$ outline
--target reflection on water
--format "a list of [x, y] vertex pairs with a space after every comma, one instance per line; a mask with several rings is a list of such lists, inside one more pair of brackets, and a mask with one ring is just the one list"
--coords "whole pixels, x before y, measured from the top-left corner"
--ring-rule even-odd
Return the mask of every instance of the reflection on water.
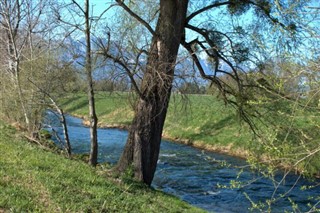
[[[225, 188], [224, 185], [230, 185], [230, 181], [235, 180], [241, 168], [245, 166], [246, 162], [241, 159], [220, 154], [205, 151], [184, 145], [162, 141], [161, 150], [156, 173], [152, 186], [165, 192], [179, 197], [189, 203], [209, 211], [220, 212], [247, 212], [251, 202], [245, 196], [246, 193], [255, 203], [259, 201], [263, 202], [271, 197], [274, 191], [274, 186], [270, 180], [261, 177], [245, 169], [238, 180], [245, 182], [255, 179], [257, 180], [243, 188], [235, 189]], [[127, 135], [126, 131], [114, 129], [98, 129], [99, 145], [99, 162], [108, 162], [114, 165], [119, 158], [126, 141]], [[306, 185], [311, 185], [306, 180], [302, 179], [296, 184], [297, 176], [290, 174], [277, 190], [277, 198], [291, 189], [294, 184], [297, 185], [288, 194], [293, 201], [299, 206], [301, 211], [309, 210], [308, 203], [315, 203], [308, 200], [312, 197], [319, 196], [320, 187], [305, 191], [301, 191], [300, 187]], [[82, 120], [71, 116], [67, 116], [70, 139], [73, 152], [80, 153], [88, 153], [90, 148], [89, 139], [89, 129], [82, 125]], [[272, 212], [278, 212], [293, 211], [287, 197], [285, 197], [276, 202], [272, 208]], [[62, 129], [53, 117], [49, 115], [51, 125], [61, 134]], [[279, 175], [279, 180], [283, 177]]]

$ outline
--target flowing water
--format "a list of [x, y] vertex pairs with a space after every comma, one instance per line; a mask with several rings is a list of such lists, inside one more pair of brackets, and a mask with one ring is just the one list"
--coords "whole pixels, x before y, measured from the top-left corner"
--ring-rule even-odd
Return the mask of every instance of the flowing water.
[[[248, 212], [251, 206], [249, 198], [255, 202], [264, 201], [271, 198], [276, 188], [271, 181], [256, 174], [246, 169], [246, 162], [238, 158], [197, 149], [189, 146], [169, 142], [164, 140], [162, 141], [160, 155], [157, 170], [152, 185], [155, 188], [176, 196], [193, 205], [204, 209], [208, 211], [219, 212]], [[279, 200], [272, 206], [272, 212], [293, 212], [292, 206], [287, 196], [283, 198], [279, 198], [280, 195], [288, 192], [288, 196], [297, 204], [302, 212], [309, 210], [308, 204], [313, 204], [317, 203], [311, 198], [320, 196], [320, 187], [315, 187], [309, 190], [299, 190], [304, 186], [311, 186], [313, 183], [290, 173], [277, 189], [276, 196]], [[118, 160], [125, 144], [127, 136], [127, 131], [115, 129], [98, 129], [99, 151], [98, 161], [115, 164]], [[82, 120], [71, 116], [67, 116], [68, 128], [73, 151], [76, 153], [88, 153], [90, 148], [89, 139], [89, 129], [82, 125]], [[251, 182], [244, 187], [232, 189], [223, 186], [230, 186], [230, 181], [235, 181], [240, 171], [243, 171], [237, 181]], [[61, 134], [62, 130], [57, 123], [52, 121], [54, 117], [52, 113], [48, 113], [47, 117], [51, 118], [51, 125]], [[278, 174], [276, 178], [280, 181], [283, 175]]]

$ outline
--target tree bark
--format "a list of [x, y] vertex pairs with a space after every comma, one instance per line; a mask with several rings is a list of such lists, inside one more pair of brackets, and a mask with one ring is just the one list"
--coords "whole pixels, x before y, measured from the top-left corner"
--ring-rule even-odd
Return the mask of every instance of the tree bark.
[[160, 13], [156, 29], [152, 41], [148, 57], [147, 65], [141, 86], [141, 95], [135, 110], [135, 116], [133, 120], [126, 145], [118, 163], [116, 168], [120, 173], [133, 166], [134, 171], [134, 176], [137, 180], [150, 185], [153, 179], [157, 164], [160, 148], [162, 132], [169, 102], [174, 74], [174, 69], [180, 42], [183, 35], [185, 21], [188, 4], [188, 0], [160, 0]]
[[94, 89], [93, 90], [92, 68], [91, 48], [90, 29], [89, 5], [89, 0], [85, 0], [85, 8], [84, 12], [85, 16], [85, 25], [86, 47], [86, 68], [85, 66], [87, 76], [88, 92], [89, 111], [90, 133], [90, 142], [91, 146], [89, 160], [89, 164], [93, 166], [96, 166], [97, 162], [98, 150], [97, 129], [97, 123], [98, 121], [95, 108]]
[[20, 74], [19, 63], [17, 59], [16, 62], [14, 64], [14, 71], [15, 75], [16, 87], [18, 93], [19, 99], [23, 113], [27, 129], [30, 130], [30, 122], [27, 110], [25, 103], [25, 101], [23, 97], [23, 91], [22, 93], [21, 83]]
[[63, 129], [63, 133], [65, 141], [65, 145], [68, 156], [69, 158], [71, 155], [71, 146], [69, 138], [67, 123], [65, 117], [63, 110], [59, 107], [58, 106], [55, 102], [54, 104], [56, 109], [60, 115], [60, 121], [62, 125]]
[[9, 21], [8, 22], [7, 36], [8, 42], [8, 47], [9, 63], [8, 61], [10, 72], [13, 74], [14, 78], [14, 84], [18, 94], [18, 99], [20, 102], [21, 107], [23, 115], [25, 120], [26, 127], [29, 131], [30, 129], [30, 122], [27, 110], [23, 96], [22, 88], [21, 88], [20, 67], [20, 58], [16, 44], [17, 35], [14, 33]]

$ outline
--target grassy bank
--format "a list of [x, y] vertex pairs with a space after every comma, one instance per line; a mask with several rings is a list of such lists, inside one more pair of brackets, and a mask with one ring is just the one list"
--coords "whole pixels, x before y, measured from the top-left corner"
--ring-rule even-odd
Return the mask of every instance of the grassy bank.
[[103, 175], [102, 169], [94, 170], [81, 161], [71, 160], [45, 150], [27, 142], [19, 136], [14, 129], [0, 122], [0, 212], [201, 212], [201, 210], [192, 207], [176, 198], [129, 181], [125, 181], [120, 184], [113, 178]]
[[[249, 144], [252, 136], [250, 131], [245, 127], [240, 125], [237, 119], [237, 116], [232, 108], [225, 106], [223, 102], [219, 101], [213, 96], [188, 95], [187, 98], [179, 95], [173, 95], [170, 104], [164, 130], [164, 137], [173, 140], [194, 145], [194, 146], [223, 152], [240, 156], [245, 156], [246, 152], [244, 151]], [[133, 117], [132, 103], [133, 101], [132, 94], [126, 93], [98, 93], [96, 96], [96, 105], [99, 121], [99, 125], [103, 127], [122, 126], [124, 127], [129, 125]], [[86, 118], [88, 110], [87, 107], [87, 99], [86, 94], [71, 94], [61, 101], [63, 107], [67, 112], [80, 117]], [[246, 131], [242, 131], [244, 127]]]

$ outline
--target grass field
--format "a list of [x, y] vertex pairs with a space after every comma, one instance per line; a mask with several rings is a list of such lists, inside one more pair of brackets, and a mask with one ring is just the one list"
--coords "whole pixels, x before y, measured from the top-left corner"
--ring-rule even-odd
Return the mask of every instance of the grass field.
[[176, 198], [127, 180], [120, 183], [115, 179], [104, 174], [101, 168], [96, 170], [90, 167], [82, 161], [70, 160], [64, 157], [39, 148], [39, 147], [27, 142], [18, 135], [14, 129], [0, 122], [0, 148], [1, 152], [0, 159], [0, 212], [203, 212], [200, 210], [192, 207]]

